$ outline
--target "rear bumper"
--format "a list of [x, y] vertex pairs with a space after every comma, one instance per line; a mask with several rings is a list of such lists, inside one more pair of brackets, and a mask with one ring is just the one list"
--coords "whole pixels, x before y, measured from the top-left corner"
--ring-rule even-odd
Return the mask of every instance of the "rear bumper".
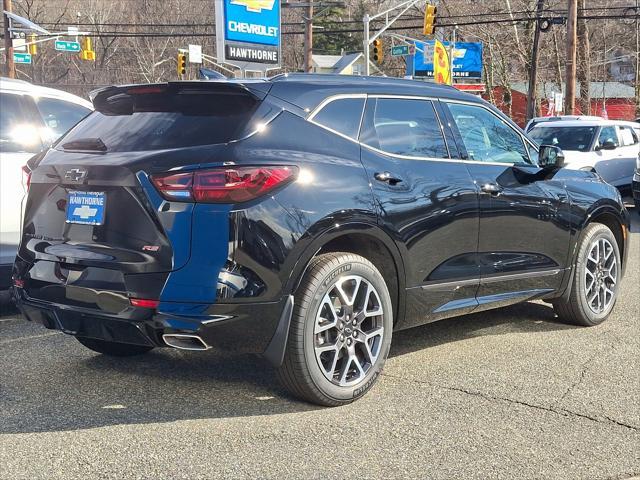
[[286, 306], [286, 298], [279, 302], [267, 303], [223, 304], [211, 305], [203, 312], [200, 304], [194, 309], [200, 312], [196, 315], [188, 315], [184, 313], [195, 307], [194, 305], [161, 303], [157, 311], [143, 308], [128, 313], [127, 317], [106, 314], [95, 310], [53, 303], [30, 298], [23, 289], [13, 287], [13, 296], [18, 308], [28, 320], [43, 324], [46, 328], [59, 330], [71, 335], [129, 344], [162, 347], [168, 346], [161, 337], [165, 334], [198, 335], [209, 347], [243, 353], [264, 353], [275, 334]]

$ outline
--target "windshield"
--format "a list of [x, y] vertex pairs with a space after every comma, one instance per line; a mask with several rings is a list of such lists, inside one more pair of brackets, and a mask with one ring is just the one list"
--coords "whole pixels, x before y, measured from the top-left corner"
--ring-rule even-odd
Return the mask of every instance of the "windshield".
[[575, 127], [563, 126], [535, 126], [529, 133], [530, 137], [534, 139], [539, 145], [552, 145], [560, 147], [562, 150], [573, 151], [587, 152], [592, 144], [597, 128], [594, 126], [579, 126]]

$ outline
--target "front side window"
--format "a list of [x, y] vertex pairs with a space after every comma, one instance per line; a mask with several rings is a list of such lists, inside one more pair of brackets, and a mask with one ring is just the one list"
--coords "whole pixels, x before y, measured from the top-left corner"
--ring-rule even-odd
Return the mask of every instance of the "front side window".
[[332, 101], [324, 106], [313, 118], [312, 121], [355, 140], [358, 136], [365, 98], [343, 98]]
[[578, 127], [570, 126], [554, 126], [541, 124], [530, 131], [529, 136], [535, 140], [540, 145], [550, 145], [557, 146], [563, 150], [585, 152], [589, 151], [598, 127], [592, 126], [582, 126]]
[[616, 130], [614, 126], [607, 126], [602, 128], [598, 137], [598, 146], [602, 147], [601, 146], [608, 142], [613, 142], [614, 145], [619, 146], [619, 142], [618, 142]]
[[40, 97], [36, 99], [36, 105], [42, 117], [45, 124], [51, 133], [50, 141], [54, 141], [65, 133], [72, 127], [91, 112], [91, 110], [83, 106], [70, 102], [58, 99], [45, 97]]
[[363, 128], [361, 141], [365, 144], [391, 154], [420, 158], [448, 158], [448, 152], [441, 128], [432, 102], [427, 100], [385, 98], [379, 98], [369, 102], [367, 106], [367, 123]]
[[482, 107], [470, 105], [450, 103], [448, 105], [461, 136], [469, 159], [474, 161], [506, 163], [510, 164], [531, 163], [529, 156], [521, 135], [491, 112]]

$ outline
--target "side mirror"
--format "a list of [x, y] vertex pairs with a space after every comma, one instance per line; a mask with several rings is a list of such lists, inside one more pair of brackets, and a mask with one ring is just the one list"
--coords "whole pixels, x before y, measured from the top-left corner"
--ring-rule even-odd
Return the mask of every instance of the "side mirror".
[[605, 140], [598, 148], [598, 150], [614, 150], [616, 149], [618, 145], [617, 144], [614, 140], [609, 138], [610, 139]]
[[539, 149], [538, 161], [538, 165], [542, 168], [546, 169], [553, 168], [561, 168], [564, 166], [565, 158], [563, 151], [559, 147], [551, 145], [542, 145]]

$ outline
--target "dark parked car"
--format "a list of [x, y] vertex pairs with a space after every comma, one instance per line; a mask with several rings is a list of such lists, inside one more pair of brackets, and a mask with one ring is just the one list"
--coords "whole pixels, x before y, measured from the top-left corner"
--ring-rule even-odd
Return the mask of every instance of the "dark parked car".
[[369, 390], [381, 371], [390, 347], [393, 332], [445, 318], [535, 299], [551, 301], [562, 320], [584, 326], [601, 324], [613, 309], [626, 262], [629, 218], [616, 189], [591, 172], [562, 170], [562, 152], [556, 147], [537, 147], [506, 117], [482, 100], [447, 87], [398, 79], [333, 76], [293, 75], [258, 81], [189, 82], [104, 88], [92, 96], [96, 110], [47, 152], [33, 159], [23, 238], [14, 270], [14, 296], [26, 318], [75, 336], [82, 345], [105, 354], [127, 356], [166, 346], [190, 350], [223, 348], [260, 353], [277, 368], [285, 387], [302, 399], [328, 406], [349, 403]]

